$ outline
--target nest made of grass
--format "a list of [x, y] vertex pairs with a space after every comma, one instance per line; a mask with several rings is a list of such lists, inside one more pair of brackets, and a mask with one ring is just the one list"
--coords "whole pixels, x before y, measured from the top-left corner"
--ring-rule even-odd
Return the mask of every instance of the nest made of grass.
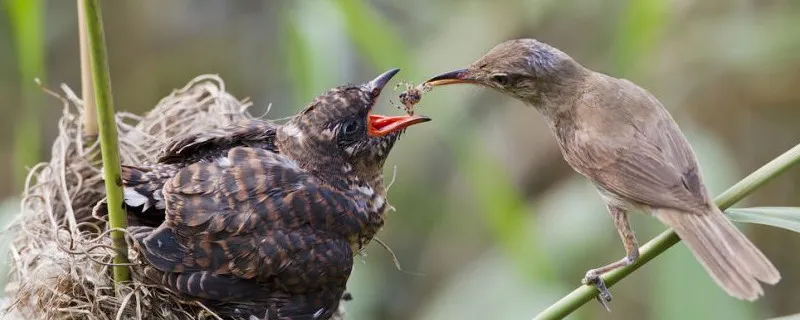
[[[62, 85], [64, 96], [49, 92], [63, 101], [63, 115], [58, 124], [59, 133], [53, 144], [51, 161], [34, 166], [28, 175], [21, 205], [21, 213], [11, 224], [6, 232], [11, 232], [10, 259], [12, 264], [6, 292], [10, 297], [4, 310], [0, 305], [0, 319], [25, 319], [214, 319], [218, 317], [198, 302], [181, 299], [163, 288], [143, 283], [135, 275], [130, 283], [118, 286], [115, 292], [110, 270], [113, 253], [105, 217], [93, 217], [92, 210], [96, 203], [104, 198], [105, 191], [100, 169], [99, 144], [89, 142], [83, 135], [82, 102], [67, 86]], [[171, 137], [216, 129], [241, 121], [253, 119], [247, 110], [252, 104], [246, 100], [240, 100], [226, 92], [224, 82], [216, 75], [202, 75], [192, 80], [183, 88], [175, 91], [160, 101], [146, 116], [118, 112], [116, 119], [119, 136], [119, 154], [123, 164], [140, 164], [153, 161], [158, 152]], [[140, 275], [142, 261], [129, 245], [132, 273]]]

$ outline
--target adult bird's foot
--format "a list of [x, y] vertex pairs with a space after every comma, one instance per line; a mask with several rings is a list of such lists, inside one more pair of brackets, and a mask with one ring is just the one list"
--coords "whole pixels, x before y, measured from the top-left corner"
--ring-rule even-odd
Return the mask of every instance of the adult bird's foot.
[[601, 304], [606, 311], [610, 312], [610, 301], [612, 300], [612, 296], [606, 285], [600, 276], [593, 270], [589, 270], [586, 274], [582, 281], [583, 285], [593, 285], [600, 293], [595, 297], [597, 301]]

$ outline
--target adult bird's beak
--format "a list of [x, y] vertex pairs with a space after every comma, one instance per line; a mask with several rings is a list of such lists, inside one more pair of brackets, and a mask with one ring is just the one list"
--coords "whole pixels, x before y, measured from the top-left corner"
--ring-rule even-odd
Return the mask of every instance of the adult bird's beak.
[[470, 74], [469, 69], [461, 69], [445, 73], [432, 78], [426, 81], [425, 84], [432, 86], [438, 86], [451, 84], [468, 83], [474, 83], [475, 81]]
[[385, 72], [366, 84], [367, 90], [373, 93], [373, 97], [379, 96], [382, 90], [385, 86], [401, 69], [394, 68]]
[[427, 122], [431, 120], [430, 118], [423, 116], [412, 116], [408, 115], [400, 116], [387, 116], [370, 114], [368, 121], [368, 131], [370, 135], [379, 137], [402, 130], [415, 124]]

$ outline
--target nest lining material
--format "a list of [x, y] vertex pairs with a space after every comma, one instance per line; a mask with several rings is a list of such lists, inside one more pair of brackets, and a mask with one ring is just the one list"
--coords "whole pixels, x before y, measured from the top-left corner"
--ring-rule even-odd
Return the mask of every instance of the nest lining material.
[[[53, 144], [51, 161], [33, 166], [27, 178], [21, 205], [21, 213], [4, 232], [11, 232], [10, 258], [11, 264], [10, 279], [5, 291], [10, 298], [0, 308], [0, 319], [219, 319], [216, 315], [197, 302], [180, 298], [161, 287], [143, 283], [139, 279], [143, 262], [129, 243], [133, 279], [129, 284], [118, 286], [115, 294], [110, 269], [113, 253], [104, 217], [92, 216], [93, 208], [105, 195], [97, 143], [84, 147], [82, 115], [82, 101], [65, 85], [61, 85], [66, 97], [49, 91], [63, 102], [63, 115], [58, 124], [59, 133]], [[201, 75], [163, 99], [145, 116], [118, 112], [116, 119], [119, 136], [120, 159], [123, 164], [140, 164], [152, 161], [170, 137], [217, 129], [241, 121], [253, 119], [247, 110], [252, 104], [246, 100], [239, 100], [226, 92], [224, 82], [216, 75]]]

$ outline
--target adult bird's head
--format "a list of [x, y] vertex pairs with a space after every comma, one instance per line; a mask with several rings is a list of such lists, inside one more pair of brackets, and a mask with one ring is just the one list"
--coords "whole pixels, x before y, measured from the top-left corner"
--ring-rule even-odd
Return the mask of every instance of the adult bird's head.
[[324, 177], [345, 176], [354, 176], [376, 188], [382, 188], [382, 169], [384, 162], [397, 139], [407, 127], [431, 120], [423, 116], [387, 116], [372, 114], [372, 109], [376, 103], [382, 90], [399, 69], [392, 69], [363, 84], [342, 86], [331, 89], [316, 98], [300, 113], [283, 125], [277, 132], [277, 142], [282, 153], [296, 159], [302, 159], [299, 165]]
[[445, 73], [430, 79], [425, 83], [431, 86], [438, 86], [450, 84], [468, 83], [480, 85], [494, 89], [514, 97], [538, 108], [546, 107], [556, 100], [563, 99], [568, 90], [573, 90], [576, 83], [590, 72], [566, 54], [555, 48], [533, 39], [516, 39], [500, 43], [482, 57], [465, 68]]

